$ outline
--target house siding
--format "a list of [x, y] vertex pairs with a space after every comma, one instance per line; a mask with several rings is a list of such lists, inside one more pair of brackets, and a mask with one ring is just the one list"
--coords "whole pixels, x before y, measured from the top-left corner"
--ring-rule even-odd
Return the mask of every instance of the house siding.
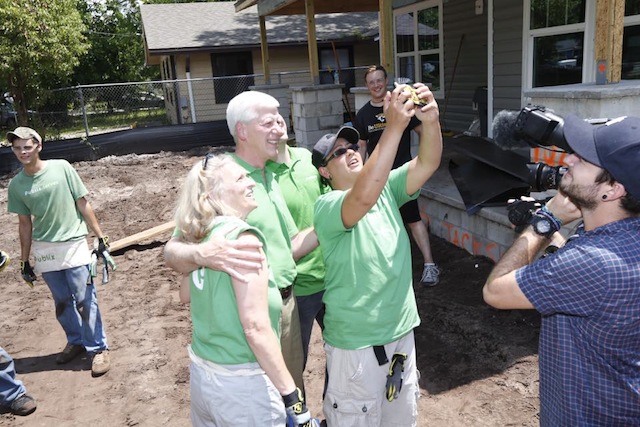
[[519, 110], [522, 105], [522, 67], [523, 7], [522, 2], [509, 0], [494, 0], [494, 113], [504, 109], [511, 110]]
[[[213, 71], [211, 61], [211, 52], [189, 53], [191, 78], [196, 79], [204, 78], [209, 80], [194, 80], [191, 85], [194, 96], [194, 104], [197, 121], [221, 120], [225, 115], [227, 103], [218, 103], [215, 98], [214, 83], [209, 79], [213, 77]], [[305, 44], [297, 46], [270, 46], [269, 50], [272, 84], [303, 85], [312, 84], [309, 69], [308, 48]], [[186, 82], [179, 82], [172, 86], [167, 86], [166, 91], [169, 102], [169, 118], [172, 123], [179, 122], [177, 114], [179, 110], [183, 123], [192, 122], [191, 105], [188, 100], [188, 86]], [[353, 44], [354, 66], [361, 67], [379, 62], [379, 47], [377, 42], [369, 41], [361, 41]], [[260, 48], [251, 48], [254, 69], [252, 73], [261, 75], [255, 78], [255, 85], [264, 85], [262, 58]], [[186, 54], [176, 54], [175, 59], [176, 79], [183, 80], [187, 78], [186, 71]], [[355, 78], [357, 84], [364, 79], [364, 71], [357, 70]], [[349, 104], [352, 109], [355, 104], [353, 95], [349, 93]]]
[[[478, 116], [478, 112], [473, 110], [473, 98], [476, 88], [487, 85], [487, 15], [486, 11], [481, 15], [475, 15], [474, 3], [468, 0], [449, 0], [443, 4], [444, 63], [445, 82], [444, 91], [444, 99], [438, 99], [440, 108], [443, 128], [459, 132], [468, 129], [473, 120]], [[458, 49], [460, 49], [457, 67], [455, 65]]]

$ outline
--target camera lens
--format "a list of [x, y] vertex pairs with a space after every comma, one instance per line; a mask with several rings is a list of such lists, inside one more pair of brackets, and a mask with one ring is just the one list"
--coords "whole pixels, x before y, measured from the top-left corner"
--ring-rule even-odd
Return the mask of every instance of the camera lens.
[[541, 192], [549, 190], [557, 189], [560, 183], [562, 177], [566, 171], [566, 167], [558, 166], [553, 167], [542, 163], [531, 163], [526, 166], [529, 168], [529, 176], [528, 183], [531, 187], [531, 191], [537, 192]]

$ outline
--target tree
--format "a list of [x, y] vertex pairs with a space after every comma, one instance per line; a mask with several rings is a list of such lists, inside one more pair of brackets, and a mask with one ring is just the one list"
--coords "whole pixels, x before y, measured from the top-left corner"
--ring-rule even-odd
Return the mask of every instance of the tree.
[[79, 57], [86, 52], [89, 46], [83, 33], [85, 29], [74, 0], [0, 0], [0, 66], [0, 81], [7, 85], [14, 98], [20, 124], [26, 124], [28, 106], [37, 104], [39, 94], [44, 90], [66, 82], [79, 62]]
[[79, 84], [114, 83], [156, 80], [160, 78], [160, 67], [147, 67], [145, 63], [141, 16], [139, 7], [140, 3], [170, 3], [195, 2], [191, 0], [78, 0], [78, 7], [87, 30], [85, 34], [91, 45], [90, 49], [80, 60], [80, 65], [74, 73], [73, 80]]
[[134, 0], [79, 0], [78, 5], [83, 21], [87, 29], [85, 34], [91, 46], [88, 52], [80, 58], [80, 64], [73, 76], [73, 80], [79, 84], [110, 83], [159, 79], [159, 68], [145, 66], [144, 48], [142, 36], [142, 27], [138, 2]]

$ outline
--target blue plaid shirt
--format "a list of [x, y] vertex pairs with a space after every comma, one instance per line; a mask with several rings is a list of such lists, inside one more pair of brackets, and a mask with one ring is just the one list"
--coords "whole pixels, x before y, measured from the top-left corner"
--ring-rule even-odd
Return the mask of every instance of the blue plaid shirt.
[[557, 252], [518, 270], [515, 276], [520, 288], [528, 299], [542, 315], [539, 352], [540, 378], [540, 425], [553, 427], [564, 426], [640, 426], [640, 218], [631, 218], [608, 224], [588, 232], [581, 228], [576, 236]]

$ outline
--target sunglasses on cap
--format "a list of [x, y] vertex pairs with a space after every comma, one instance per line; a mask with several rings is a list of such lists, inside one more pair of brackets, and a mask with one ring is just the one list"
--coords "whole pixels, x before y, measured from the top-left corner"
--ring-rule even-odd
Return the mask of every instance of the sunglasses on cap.
[[360, 151], [359, 150], [359, 145], [357, 144], [349, 144], [348, 146], [342, 147], [338, 149], [326, 159], [324, 161], [322, 165], [322, 166], [326, 166], [330, 161], [343, 155], [350, 149], [356, 152]]

